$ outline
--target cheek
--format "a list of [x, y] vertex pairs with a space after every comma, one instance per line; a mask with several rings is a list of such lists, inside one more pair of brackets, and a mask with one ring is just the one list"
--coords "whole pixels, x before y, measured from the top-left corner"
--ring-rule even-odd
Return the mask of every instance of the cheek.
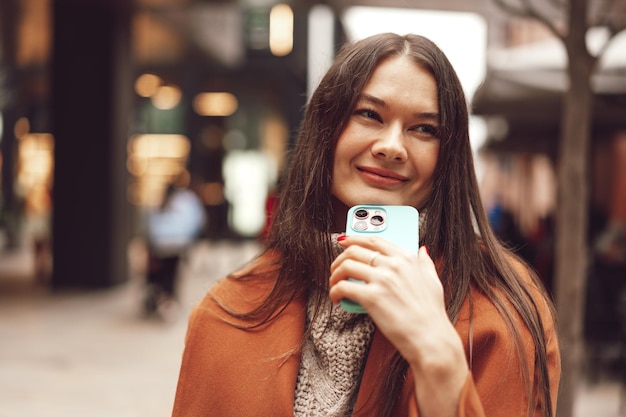
[[427, 164], [425, 166], [425, 170], [424, 175], [432, 180], [437, 164], [437, 160], [435, 156], [434, 158], [429, 160]]
[[419, 173], [420, 177], [429, 182], [431, 180], [436, 168], [439, 154], [439, 143], [433, 143], [428, 147], [418, 152], [415, 161], [415, 165]]
[[335, 150], [333, 160], [333, 174], [340, 173], [346, 169], [350, 162], [356, 152], [356, 143], [351, 143], [351, 136], [347, 132], [347, 130], [339, 137], [335, 146]]

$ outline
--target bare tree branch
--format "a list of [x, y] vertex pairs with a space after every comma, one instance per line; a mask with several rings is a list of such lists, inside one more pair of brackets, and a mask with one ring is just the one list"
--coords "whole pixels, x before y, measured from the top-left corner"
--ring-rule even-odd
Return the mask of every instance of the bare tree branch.
[[[544, 14], [538, 11], [538, 9], [533, 5], [532, 5], [530, 0], [521, 0], [525, 5], [525, 10], [527, 10], [529, 17], [534, 18], [545, 25], [557, 38], [563, 39], [566, 35], [560, 31], [553, 21]], [[565, 6], [562, 6], [563, 11]]]
[[608, 22], [607, 26], [611, 29], [613, 36], [626, 28], [626, 2], [623, 0], [614, 0], [609, 3], [608, 10], [604, 14]]
[[494, 3], [504, 11], [509, 14], [515, 16], [522, 17], [526, 17], [528, 16], [527, 11], [523, 9], [520, 7], [515, 6], [503, 0], [494, 0]]
[[565, 36], [549, 18], [541, 13], [531, 4], [530, 0], [520, 0], [522, 4], [516, 6], [511, 4], [504, 0], [494, 0], [495, 4], [504, 11], [514, 16], [535, 19], [546, 26], [556, 37], [563, 40]]
[[564, 10], [567, 5], [566, 1], [564, 0], [549, 0], [549, 3], [553, 6], [558, 9]]

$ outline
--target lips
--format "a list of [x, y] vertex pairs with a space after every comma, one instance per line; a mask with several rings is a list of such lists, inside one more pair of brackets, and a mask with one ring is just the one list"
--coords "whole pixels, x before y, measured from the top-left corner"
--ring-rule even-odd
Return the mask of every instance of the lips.
[[383, 185], [396, 185], [401, 184], [409, 180], [409, 178], [399, 174], [397, 172], [380, 168], [372, 167], [358, 167], [358, 169], [361, 174], [367, 181], [372, 182], [376, 184]]

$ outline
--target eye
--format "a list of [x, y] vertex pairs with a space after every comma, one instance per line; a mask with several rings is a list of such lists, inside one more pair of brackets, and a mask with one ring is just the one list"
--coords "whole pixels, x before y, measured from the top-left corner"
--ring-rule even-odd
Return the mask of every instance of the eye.
[[435, 125], [431, 124], [422, 124], [417, 126], [412, 129], [413, 130], [420, 134], [435, 137], [437, 137], [439, 133], [439, 127]]
[[359, 109], [355, 110], [354, 114], [368, 119], [372, 119], [378, 121], [378, 122], [382, 122], [382, 118], [380, 116], [377, 112], [370, 109]]

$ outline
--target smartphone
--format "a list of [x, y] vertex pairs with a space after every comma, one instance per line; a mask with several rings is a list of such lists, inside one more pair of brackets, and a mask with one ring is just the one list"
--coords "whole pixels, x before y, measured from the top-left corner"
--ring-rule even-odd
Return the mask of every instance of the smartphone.
[[[358, 205], [350, 208], [347, 215], [346, 236], [365, 235], [373, 235], [382, 237], [408, 250], [417, 255], [419, 248], [419, 211], [412, 206], [390, 205]], [[348, 299], [342, 299], [341, 305], [345, 311], [353, 313], [367, 313], [358, 303]]]

